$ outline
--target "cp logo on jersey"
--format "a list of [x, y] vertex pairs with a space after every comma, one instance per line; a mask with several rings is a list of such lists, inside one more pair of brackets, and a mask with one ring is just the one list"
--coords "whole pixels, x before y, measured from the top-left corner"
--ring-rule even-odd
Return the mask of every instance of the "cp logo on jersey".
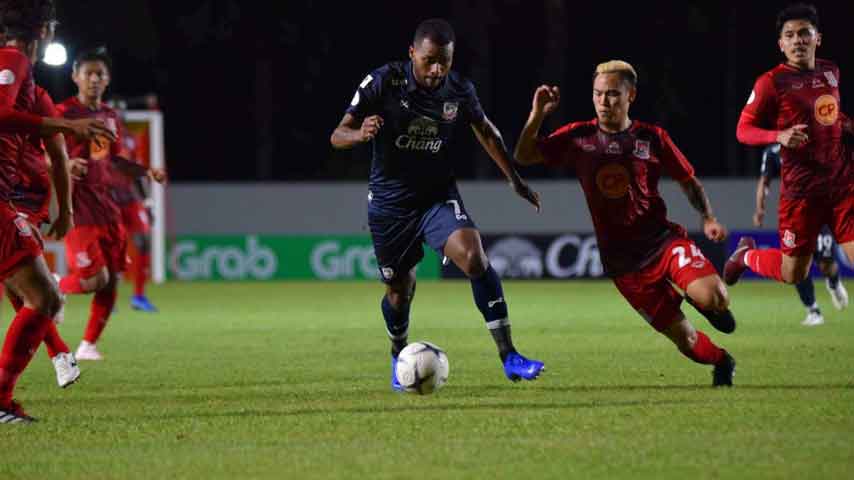
[[815, 103], [814, 110], [815, 118], [821, 125], [830, 126], [834, 125], [838, 118], [839, 111], [837, 99], [834, 96], [825, 94], [818, 98]]
[[596, 182], [597, 186], [604, 196], [610, 199], [617, 199], [626, 195], [629, 189], [630, 177], [628, 170], [623, 165], [612, 163], [604, 166], [599, 169], [596, 174]]

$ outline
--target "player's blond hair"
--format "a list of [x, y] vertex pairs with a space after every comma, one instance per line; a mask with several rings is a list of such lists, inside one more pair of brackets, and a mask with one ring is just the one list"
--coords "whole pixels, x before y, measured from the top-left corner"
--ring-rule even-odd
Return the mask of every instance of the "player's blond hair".
[[598, 64], [593, 75], [594, 80], [599, 74], [614, 73], [619, 74], [624, 80], [628, 82], [630, 86], [635, 87], [637, 83], [637, 73], [632, 65], [622, 60], [611, 60]]

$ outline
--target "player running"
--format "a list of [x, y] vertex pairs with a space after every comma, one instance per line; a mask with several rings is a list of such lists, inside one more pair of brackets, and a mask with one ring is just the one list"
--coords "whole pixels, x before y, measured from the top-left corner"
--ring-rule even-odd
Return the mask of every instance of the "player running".
[[[835, 259], [836, 243], [827, 226], [823, 226], [818, 236], [814, 258], [821, 272], [825, 277], [827, 290], [830, 294], [833, 305], [838, 310], [846, 309], [848, 302], [848, 294], [840, 279], [839, 266]], [[765, 201], [770, 189], [773, 178], [779, 174], [780, 166], [780, 144], [773, 144], [764, 149], [762, 157], [761, 173], [757, 184], [756, 201], [756, 210], [753, 217], [753, 222], [756, 227], [761, 227], [765, 216]], [[795, 285], [800, 299], [807, 310], [807, 316], [801, 323], [805, 326], [816, 326], [824, 323], [824, 319], [816, 299], [812, 278], [808, 276]]]
[[683, 298], [673, 287], [673, 283], [686, 293], [686, 298], [720, 331], [731, 333], [736, 327], [735, 320], [728, 308], [729, 300], [726, 288], [712, 265], [688, 236], [684, 228], [667, 220], [665, 204], [658, 191], [658, 179], [665, 174], [678, 182], [691, 204], [701, 215], [704, 233], [711, 240], [719, 242], [726, 237], [726, 229], [716, 219], [700, 182], [694, 175], [694, 169], [664, 129], [629, 118], [629, 109], [636, 96], [637, 75], [633, 67], [624, 61], [614, 60], [597, 65], [593, 78], [593, 102], [597, 119], [566, 124], [544, 139], [537, 139], [544, 117], [557, 109], [560, 99], [559, 88], [543, 85], [535, 90], [530, 114], [516, 146], [516, 159], [521, 165], [573, 166], [584, 191], [595, 228], [600, 255], [605, 269], [622, 295], [651, 326], [671, 340], [685, 356], [698, 363], [713, 365], [713, 386], [732, 386], [736, 360], [727, 352], [714, 344], [707, 335], [692, 326], [679, 308]]
[[[122, 142], [115, 134], [108, 146], [100, 142], [69, 139], [68, 149], [72, 164], [72, 173], [75, 178], [73, 200], [75, 213], [74, 220], [75, 225], [66, 238], [66, 255], [71, 273], [60, 280], [60, 289], [65, 294], [83, 294], [94, 293], [88, 323], [82, 340], [76, 352], [76, 360], [100, 360], [104, 358], [96, 346], [113, 310], [117, 292], [117, 275], [124, 270], [126, 255], [125, 232], [121, 224], [121, 213], [110, 193], [113, 165], [134, 178], [150, 175], [158, 181], [165, 181], [165, 172], [158, 169], [150, 170], [122, 156]], [[64, 118], [74, 119], [93, 118], [101, 120], [118, 134], [118, 113], [103, 102], [103, 96], [109, 83], [110, 59], [102, 50], [82, 52], [73, 63], [72, 78], [78, 88], [78, 94], [57, 106]]]
[[48, 234], [61, 239], [73, 224], [67, 161], [67, 156], [55, 134], [64, 133], [91, 139], [99, 137], [112, 141], [116, 138], [102, 122], [92, 119], [78, 120], [44, 117], [36, 114], [35, 84], [33, 80], [33, 62], [39, 57], [40, 49], [51, 40], [55, 23], [55, 12], [52, 0], [7, 0], [0, 2], [0, 21], [5, 33], [0, 50], [0, 279], [23, 303], [9, 327], [0, 354], [0, 423], [28, 423], [34, 421], [12, 398], [17, 381], [45, 336], [48, 326], [62, 305], [62, 299], [42, 254], [42, 243], [38, 230], [18, 212], [11, 202], [14, 190], [21, 182], [19, 159], [30, 136], [37, 135], [46, 139], [45, 146], [52, 159], [51, 176], [57, 195], [58, 215]]
[[781, 143], [781, 184], [778, 225], [781, 249], [758, 249], [753, 238], [743, 237], [725, 266], [724, 279], [728, 285], [735, 284], [747, 267], [765, 277], [791, 284], [798, 283], [807, 277], [816, 246], [815, 240], [825, 224], [850, 259], [854, 262], [854, 163], [842, 143], [843, 133], [854, 134], [854, 124], [840, 111], [839, 68], [832, 62], [816, 58], [816, 50], [822, 41], [816, 9], [810, 5], [798, 4], [783, 9], [777, 16], [778, 45], [787, 60], [758, 78], [738, 121], [737, 139], [744, 144], [760, 146]]
[[422, 242], [453, 261], [471, 281], [474, 299], [498, 348], [506, 377], [513, 381], [536, 379], [544, 367], [542, 362], [528, 359], [517, 352], [512, 341], [507, 302], [499, 277], [490, 265], [482, 246], [479, 233], [459, 194], [454, 177], [453, 141], [459, 127], [469, 125], [480, 143], [507, 178], [516, 193], [539, 209], [539, 197], [515, 171], [500, 133], [484, 114], [472, 83], [451, 70], [456, 39], [452, 27], [443, 19], [429, 19], [418, 25], [409, 51], [410, 61], [389, 63], [375, 70], [364, 78], [342, 120], [330, 138], [334, 148], [347, 149], [370, 141], [373, 154], [368, 197], [368, 219], [381, 277], [386, 286], [381, 308], [392, 345], [392, 389], [402, 390], [394, 374], [398, 354], [407, 344], [410, 309], [416, 286], [415, 267], [423, 257]]

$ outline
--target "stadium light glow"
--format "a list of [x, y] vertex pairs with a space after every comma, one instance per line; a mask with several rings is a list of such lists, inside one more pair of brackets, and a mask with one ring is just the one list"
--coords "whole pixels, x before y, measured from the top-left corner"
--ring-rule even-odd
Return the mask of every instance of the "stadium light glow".
[[58, 42], [53, 42], [46, 47], [43, 61], [48, 65], [55, 66], [63, 66], [67, 61], [67, 52], [65, 46]]

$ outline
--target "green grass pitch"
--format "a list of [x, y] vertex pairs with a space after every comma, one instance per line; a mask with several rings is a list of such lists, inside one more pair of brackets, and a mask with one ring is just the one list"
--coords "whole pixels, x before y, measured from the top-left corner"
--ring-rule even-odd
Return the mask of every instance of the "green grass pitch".
[[[827, 324], [810, 329], [799, 325], [805, 314], [792, 287], [749, 281], [730, 289], [739, 329], [730, 337], [718, 333], [686, 305], [687, 316], [716, 342], [731, 351], [738, 361], [735, 389], [711, 389], [711, 368], [688, 361], [632, 311], [609, 282], [507, 282], [505, 286], [517, 346], [522, 353], [545, 361], [548, 369], [538, 382], [512, 384], [504, 379], [489, 335], [473, 303], [467, 282], [420, 282], [412, 316], [410, 340], [428, 339], [446, 349], [451, 364], [449, 384], [436, 395], [421, 397], [390, 392], [388, 345], [379, 306], [383, 286], [373, 283], [319, 283], [167, 284], [149, 292], [163, 313], [145, 315], [128, 309], [126, 288], [100, 346], [107, 359], [101, 363], [84, 362], [82, 381], [66, 390], [59, 390], [43, 348], [20, 381], [16, 396], [40, 422], [29, 426], [0, 426], [0, 479], [214, 478], [493, 478], [532, 479], [555, 478], [734, 478], [850, 478], [854, 460], [854, 313], [834, 311], [822, 283], [815, 283]], [[74, 297], [70, 301], [61, 332], [74, 349], [82, 333], [89, 297]], [[5, 326], [11, 312], [4, 303]]]

